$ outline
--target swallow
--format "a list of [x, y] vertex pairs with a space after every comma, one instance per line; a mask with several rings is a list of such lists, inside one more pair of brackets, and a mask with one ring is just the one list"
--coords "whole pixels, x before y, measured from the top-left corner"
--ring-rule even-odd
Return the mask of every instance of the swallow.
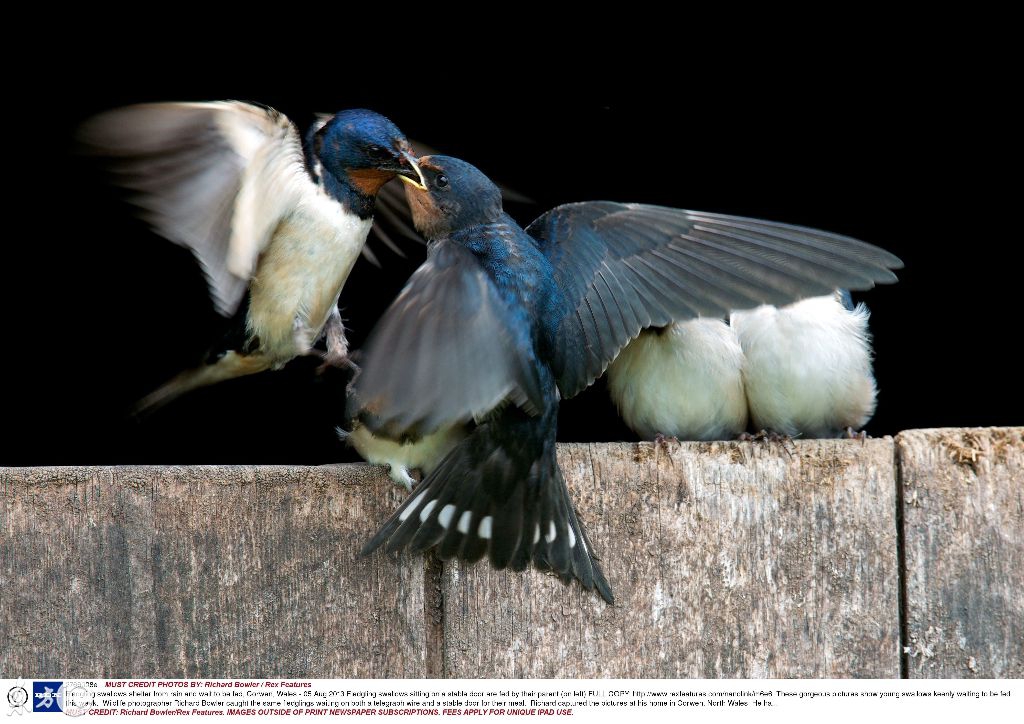
[[[337, 427], [336, 432], [340, 440], [354, 448], [364, 460], [372, 464], [385, 465], [389, 468], [389, 475], [393, 482], [411, 492], [416, 482], [411, 472], [417, 470], [423, 475], [428, 475], [468, 433], [466, 425], [445, 426], [416, 440], [396, 441], [383, 436], [375, 435], [364, 425], [355, 420], [348, 423], [349, 429]], [[354, 399], [349, 392], [350, 400]]]
[[835, 437], [861, 429], [875, 411], [877, 389], [872, 370], [871, 338], [868, 329], [869, 312], [863, 303], [854, 306], [848, 290], [840, 289], [832, 294], [806, 299], [784, 307], [766, 306], [731, 314], [730, 323], [737, 334], [744, 356], [743, 379], [751, 418], [754, 428], [792, 437], [799, 436], [811, 438]]
[[347, 361], [347, 343], [337, 304], [340, 292], [369, 235], [377, 191], [395, 176], [422, 187], [423, 180], [407, 139], [391, 121], [372, 111], [355, 109], [320, 118], [302, 139], [296, 126], [284, 115], [269, 107], [234, 101], [144, 104], [112, 110], [87, 121], [79, 133], [86, 152], [106, 159], [117, 183], [129, 190], [140, 217], [163, 237], [192, 250], [204, 271], [216, 310], [230, 320], [228, 332], [200, 366], [182, 373], [139, 402], [139, 411], [157, 406], [195, 388], [284, 366], [290, 359], [307, 354], [326, 333], [329, 363], [341, 365]]
[[499, 190], [485, 175], [465, 161], [437, 155], [419, 159], [426, 189], [405, 188], [415, 225], [428, 241], [428, 256], [378, 323], [363, 349], [362, 370], [353, 383], [358, 419], [373, 433], [402, 443], [457, 425], [473, 426], [366, 544], [362, 552], [436, 549], [441, 558], [488, 559], [495, 568], [524, 569], [531, 563], [614, 602], [613, 593], [570, 497], [556, 458], [558, 403], [591, 385], [640, 330], [705, 316], [725, 319], [730, 310], [785, 303], [842, 287], [865, 288], [892, 281], [900, 260], [875, 246], [825, 232], [782, 224], [653, 206], [602, 201], [567, 204], [548, 211], [523, 230], [503, 211]]
[[607, 369], [607, 379], [609, 392], [623, 420], [640, 438], [650, 440], [662, 436], [686, 440], [711, 440], [732, 439], [744, 432], [748, 421], [748, 409], [742, 372], [744, 361], [743, 351], [735, 331], [722, 319], [695, 319], [657, 328], [645, 329], [621, 351]]

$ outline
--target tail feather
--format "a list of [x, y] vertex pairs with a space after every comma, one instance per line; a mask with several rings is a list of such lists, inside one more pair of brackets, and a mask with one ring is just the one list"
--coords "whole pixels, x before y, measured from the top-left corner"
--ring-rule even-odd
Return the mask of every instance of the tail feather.
[[578, 580], [586, 590], [595, 590], [609, 603], [615, 602], [609, 585], [593, 556], [592, 546], [572, 505], [554, 453], [553, 440], [536, 446], [537, 459], [525, 459], [493, 444], [488, 438], [491, 425], [484, 423], [457, 446], [393, 514], [362, 549], [365, 556], [383, 545], [389, 553], [403, 549], [422, 551], [436, 546], [441, 559], [456, 557], [473, 562], [487, 554], [494, 568], [522, 570], [532, 561], [537, 567], [554, 571], [564, 581]]
[[269, 369], [271, 365], [265, 356], [256, 354], [252, 355], [243, 355], [233, 351], [228, 351], [215, 362], [184, 371], [138, 401], [133, 409], [133, 414], [138, 415], [150, 414], [184, 394], [200, 388], [238, 377], [254, 374]]

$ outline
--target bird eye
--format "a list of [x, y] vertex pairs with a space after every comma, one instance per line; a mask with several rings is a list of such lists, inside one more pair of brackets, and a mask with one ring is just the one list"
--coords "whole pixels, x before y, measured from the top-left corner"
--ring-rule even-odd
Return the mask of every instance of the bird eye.
[[368, 146], [368, 151], [370, 155], [377, 158], [381, 158], [389, 156], [391, 154], [386, 149], [376, 144]]
[[447, 176], [441, 174], [436, 177], [435, 182], [436, 187], [441, 188], [446, 188], [449, 184], [449, 180]]

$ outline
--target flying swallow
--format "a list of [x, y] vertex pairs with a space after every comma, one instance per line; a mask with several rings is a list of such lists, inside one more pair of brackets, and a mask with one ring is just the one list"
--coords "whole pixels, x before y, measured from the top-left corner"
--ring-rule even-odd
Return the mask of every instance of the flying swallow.
[[601, 375], [623, 347], [642, 331], [703, 316], [725, 318], [730, 310], [790, 302], [842, 286], [861, 289], [893, 280], [899, 259], [866, 243], [816, 230], [769, 222], [637, 204], [591, 202], [562, 205], [544, 214], [523, 230], [503, 211], [499, 191], [488, 178], [464, 160], [431, 155], [420, 160], [426, 189], [406, 189], [416, 228], [428, 239], [428, 257], [381, 319], [364, 348], [362, 371], [353, 383], [359, 419], [372, 433], [405, 443], [456, 425], [475, 424], [366, 544], [364, 554], [379, 548], [421, 551], [436, 546], [440, 556], [476, 560], [486, 555], [494, 567], [522, 570], [531, 562], [612, 601], [612, 593], [569, 495], [555, 455], [559, 400], [576, 395]]
[[139, 402], [139, 409], [151, 408], [198, 387], [286, 365], [295, 356], [305, 355], [326, 332], [329, 361], [338, 365], [347, 361], [347, 344], [337, 305], [339, 294], [368, 237], [377, 191], [396, 175], [422, 186], [422, 177], [405, 136], [386, 118], [369, 110], [347, 110], [319, 120], [303, 138], [288, 117], [268, 107], [233, 101], [143, 104], [112, 110], [87, 121], [79, 135], [86, 152], [106, 158], [118, 184], [130, 190], [140, 217], [162, 236], [193, 251], [203, 268], [217, 312], [231, 319], [229, 331], [200, 367], [185, 371]]
[[868, 330], [868, 309], [862, 304], [854, 306], [846, 289], [831, 294], [807, 299], [783, 307], [767, 306], [732, 314], [730, 322], [738, 336], [744, 357], [743, 376], [751, 420], [755, 428], [778, 434], [811, 438], [834, 437], [861, 429], [875, 411], [876, 385], [872, 372], [870, 334]]

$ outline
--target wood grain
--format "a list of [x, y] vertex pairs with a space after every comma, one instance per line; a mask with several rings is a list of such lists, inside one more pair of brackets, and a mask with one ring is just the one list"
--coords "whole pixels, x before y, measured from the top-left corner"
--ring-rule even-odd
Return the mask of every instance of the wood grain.
[[915, 678], [1024, 678], [1024, 428], [977, 428], [904, 431], [896, 438], [902, 472], [907, 596], [908, 674]]
[[325, 467], [149, 467], [9, 469], [0, 471], [0, 672], [28, 678], [59, 674], [65, 677], [377, 677], [426, 675], [426, 633], [424, 627], [424, 568], [422, 559], [359, 558], [356, 554], [374, 525], [396, 506], [402, 495], [378, 467], [349, 465]]
[[[0, 469], [0, 672], [21, 677], [405, 677], [881, 677], [900, 676], [899, 629], [906, 624], [906, 671], [914, 677], [1024, 677], [1024, 428], [910, 431], [893, 440], [796, 442], [788, 449], [776, 443], [562, 444], [559, 460], [617, 597], [616, 607], [538, 571], [517, 574], [414, 556], [355, 556], [361, 545], [404, 496], [379, 468], [362, 465], [315, 467], [113, 467]], [[902, 514], [905, 610], [901, 620], [897, 517]]]
[[445, 614], [445, 676], [541, 678], [894, 677], [899, 675], [899, 614], [893, 440], [795, 442], [788, 451], [779, 444], [724, 443], [561, 445], [558, 453], [562, 468], [615, 593], [617, 605], [610, 607], [594, 595], [533, 570], [525, 574], [492, 571], [486, 564], [447, 564], [442, 585]]

